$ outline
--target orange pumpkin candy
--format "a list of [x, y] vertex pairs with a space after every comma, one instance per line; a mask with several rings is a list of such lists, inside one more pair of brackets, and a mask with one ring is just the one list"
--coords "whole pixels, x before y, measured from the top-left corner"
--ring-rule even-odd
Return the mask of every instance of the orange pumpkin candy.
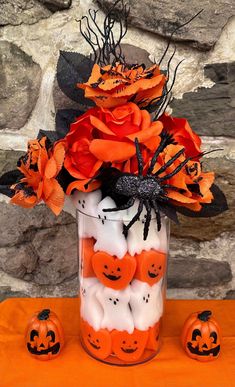
[[149, 331], [148, 340], [146, 347], [147, 348], [153, 350], [153, 351], [157, 351], [159, 347], [160, 343], [159, 339], [160, 329], [160, 321], [158, 321], [154, 326], [150, 327], [148, 331]]
[[92, 238], [84, 238], [80, 240], [81, 246], [81, 248], [82, 250], [80, 254], [81, 258], [81, 273], [82, 277], [93, 277], [95, 276], [92, 265], [92, 257], [94, 254], [94, 248], [95, 240]]
[[95, 357], [99, 359], [103, 360], [108, 357], [111, 353], [111, 337], [109, 331], [105, 329], [101, 329], [97, 331], [94, 330], [86, 321], [82, 320], [81, 321], [81, 329], [82, 339], [88, 351]]
[[64, 336], [62, 327], [57, 315], [48, 309], [45, 309], [40, 312], [36, 312], [32, 317], [27, 327], [26, 332], [26, 345], [29, 352], [34, 358], [41, 360], [50, 360], [55, 358], [59, 355], [62, 348], [64, 344]]
[[166, 264], [166, 254], [152, 249], [148, 251], [144, 251], [140, 254], [136, 255], [136, 258], [137, 266], [135, 274], [135, 278], [141, 281], [146, 282], [151, 286], [158, 282], [162, 277], [164, 273]]
[[217, 322], [212, 316], [212, 311], [204, 311], [191, 314], [186, 321], [183, 328], [181, 339], [182, 345], [188, 356], [194, 359], [204, 362], [210, 361], [215, 359], [219, 356], [220, 350], [220, 328]]
[[125, 331], [120, 331], [114, 330], [111, 332], [112, 342], [112, 349], [115, 355], [120, 359], [126, 362], [134, 362], [140, 359], [144, 351], [148, 338], [148, 330], [144, 331], [141, 331], [135, 328], [133, 332], [134, 333], [130, 334]]
[[97, 277], [102, 284], [113, 289], [118, 290], [125, 288], [130, 283], [133, 278], [136, 268], [136, 262], [135, 258], [127, 254], [121, 259], [112, 256], [105, 252], [100, 251], [94, 254], [92, 258], [92, 263], [93, 269]]

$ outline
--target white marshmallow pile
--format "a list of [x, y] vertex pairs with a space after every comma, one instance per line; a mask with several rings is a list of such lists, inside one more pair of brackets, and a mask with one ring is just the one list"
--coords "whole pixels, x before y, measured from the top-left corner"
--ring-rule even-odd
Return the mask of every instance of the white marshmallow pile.
[[[97, 278], [93, 277], [87, 278], [82, 278], [82, 272], [80, 275], [81, 317], [91, 325], [96, 331], [100, 329], [105, 328], [110, 331], [114, 329], [121, 331], [126, 331], [131, 334], [135, 328], [143, 331], [148, 329], [158, 322], [163, 312], [163, 279], [152, 286], [145, 282], [134, 279], [125, 289], [117, 290], [107, 287], [100, 283]], [[138, 200], [129, 210], [110, 212], [104, 212], [103, 208], [117, 208], [115, 203], [109, 196], [102, 199], [101, 190], [88, 193], [76, 192], [73, 196], [73, 202], [75, 206], [79, 211], [78, 233], [80, 238], [95, 238], [94, 251], [103, 251], [121, 260], [127, 252], [132, 256], [139, 254], [144, 250], [148, 251], [153, 249], [167, 253], [167, 235], [165, 223], [163, 220], [161, 231], [158, 233], [154, 212], [152, 212], [153, 221], [151, 221], [147, 240], [143, 241], [143, 232], [144, 222], [146, 218], [146, 210], [143, 211], [138, 221], [129, 229], [127, 239], [123, 234], [123, 226], [128, 224], [136, 213], [138, 208]]]

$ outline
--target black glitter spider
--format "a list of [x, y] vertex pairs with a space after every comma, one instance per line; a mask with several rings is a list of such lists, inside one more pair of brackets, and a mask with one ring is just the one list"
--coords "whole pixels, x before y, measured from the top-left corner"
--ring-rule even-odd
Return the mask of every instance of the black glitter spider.
[[123, 204], [119, 205], [115, 208], [111, 208], [103, 209], [104, 212], [118, 211], [130, 208], [138, 198], [139, 204], [137, 212], [128, 224], [124, 226], [124, 235], [126, 235], [131, 226], [138, 220], [145, 206], [147, 212], [144, 227], [143, 237], [146, 241], [151, 220], [151, 209], [153, 208], [156, 214], [158, 230], [159, 232], [161, 228], [161, 220], [160, 209], [162, 204], [164, 205], [168, 204], [167, 189], [171, 189], [182, 193], [182, 190], [170, 184], [165, 184], [165, 181], [178, 173], [193, 157], [188, 157], [182, 162], [171, 172], [162, 177], [158, 176], [161, 174], [169, 167], [184, 153], [185, 149], [183, 148], [179, 151], [153, 175], [152, 173], [158, 157], [165, 147], [171, 143], [174, 143], [172, 136], [165, 132], [164, 132], [159, 146], [155, 152], [152, 158], [149, 166], [146, 175], [143, 175], [143, 160], [139, 145], [138, 138], [135, 139], [136, 153], [138, 164], [138, 175], [130, 173], [123, 173], [115, 168], [109, 168], [104, 171], [104, 175], [97, 177], [102, 181], [102, 185], [106, 180], [106, 184], [110, 187], [108, 194], [115, 199], [116, 198], [121, 197], [127, 199]]

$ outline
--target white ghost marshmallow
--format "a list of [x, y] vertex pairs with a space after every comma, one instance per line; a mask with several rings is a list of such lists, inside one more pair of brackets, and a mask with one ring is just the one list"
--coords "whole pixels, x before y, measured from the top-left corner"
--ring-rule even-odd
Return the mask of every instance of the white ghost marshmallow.
[[116, 255], [119, 259], [123, 258], [127, 251], [127, 242], [123, 234], [123, 223], [122, 219], [125, 211], [105, 212], [104, 213], [103, 209], [112, 208], [117, 208], [115, 203], [110, 197], [106, 197], [97, 205], [97, 212], [96, 217], [99, 219], [95, 219], [95, 224], [96, 232], [95, 230], [96, 238], [96, 242], [94, 246], [94, 251], [103, 251], [111, 255]]
[[72, 200], [76, 209], [80, 210], [79, 215], [78, 228], [79, 236], [85, 238], [96, 237], [96, 230], [94, 224], [94, 219], [93, 217], [97, 216], [97, 204], [101, 201], [102, 195], [100, 189], [95, 191], [85, 193], [77, 191], [72, 195]]
[[101, 324], [101, 328], [106, 328], [110, 330], [116, 329], [122, 331], [126, 330], [130, 334], [133, 332], [134, 328], [133, 318], [131, 313], [129, 304], [130, 298], [130, 288], [129, 286], [122, 290], [116, 290], [106, 287], [98, 291], [97, 297], [100, 302], [102, 306], [104, 311], [104, 315]]
[[[159, 232], [157, 231], [157, 227], [156, 216], [153, 210], [151, 212], [151, 220], [148, 233], [147, 239], [143, 241], [143, 236], [144, 224], [146, 220], [146, 211], [145, 206], [140, 216], [140, 219], [135, 222], [128, 231], [127, 241], [128, 251], [131, 256], [134, 256], [135, 254], [139, 254], [144, 250], [149, 251], [150, 249], [154, 249], [159, 250], [160, 244]], [[127, 216], [125, 219], [125, 223], [127, 226], [129, 222], [134, 216], [138, 210], [139, 201], [137, 199], [133, 206], [127, 210]]]
[[169, 239], [167, 232], [168, 232], [166, 220], [163, 217], [161, 220], [161, 228], [159, 232], [158, 231], [158, 235], [160, 243], [158, 250], [162, 252], [167, 253], [168, 251], [169, 245], [168, 247]]
[[101, 322], [103, 318], [103, 310], [96, 296], [98, 291], [103, 287], [96, 278], [90, 277], [88, 278], [83, 278], [81, 282], [80, 290], [81, 304], [81, 310], [80, 308], [81, 317], [91, 325], [96, 331], [100, 329], [101, 325]]
[[137, 280], [133, 280], [131, 286], [131, 295], [130, 304], [135, 327], [140, 330], [146, 330], [150, 327], [154, 325], [161, 317], [163, 312], [163, 308], [162, 285], [162, 279], [156, 284], [150, 287], [147, 283]]

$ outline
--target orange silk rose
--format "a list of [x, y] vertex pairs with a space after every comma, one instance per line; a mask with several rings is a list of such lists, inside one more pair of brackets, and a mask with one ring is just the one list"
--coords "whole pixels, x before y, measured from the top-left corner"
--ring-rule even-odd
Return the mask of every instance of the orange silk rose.
[[[70, 194], [73, 189], [77, 189], [87, 191], [84, 186], [90, 179], [96, 175], [103, 164], [109, 163], [115, 166], [119, 165], [120, 169], [136, 154], [136, 150], [134, 142], [136, 137], [142, 147], [153, 151], [160, 143], [160, 135], [162, 128], [162, 124], [158, 121], [151, 122], [150, 114], [145, 110], [140, 110], [136, 104], [130, 102], [112, 109], [99, 108], [99, 107], [90, 109], [80, 117], [70, 126], [70, 130], [64, 140], [66, 148], [66, 154], [64, 166], [72, 176], [79, 179], [69, 185], [66, 193]], [[97, 182], [89, 183], [89, 191], [97, 188]]]
[[165, 74], [161, 74], [158, 64], [146, 69], [143, 64], [130, 66], [117, 63], [114, 65], [108, 65], [101, 68], [98, 64], [94, 64], [91, 75], [87, 83], [78, 84], [78, 87], [85, 90], [85, 97], [94, 101], [96, 105], [101, 107], [110, 108], [124, 104], [130, 100], [138, 104], [139, 106], [144, 107], [154, 100], [154, 102], [161, 97], [166, 80]]
[[[167, 195], [170, 199], [171, 203], [178, 206], [183, 206], [195, 211], [200, 211], [202, 207], [201, 203], [211, 203], [213, 199], [213, 196], [210, 189], [214, 181], [214, 172], [202, 172], [200, 162], [190, 160], [177, 174], [165, 181], [165, 184], [169, 184], [178, 188], [179, 192], [171, 189], [167, 189]], [[167, 146], [160, 156], [153, 171], [155, 173], [174, 156], [177, 152], [183, 148], [181, 145], [176, 145], [172, 144]], [[176, 169], [178, 165], [186, 159], [186, 155], [183, 154], [175, 160], [164, 172], [160, 173], [159, 177], [166, 176]]]
[[199, 136], [192, 130], [187, 120], [183, 118], [179, 118], [173, 117], [165, 113], [158, 119], [163, 123], [164, 129], [168, 132], [173, 135], [176, 142], [184, 147], [186, 156], [196, 156], [201, 153], [200, 148], [201, 144], [201, 140]]
[[42, 200], [43, 200], [50, 209], [57, 215], [61, 212], [64, 202], [64, 192], [56, 178], [60, 171], [63, 165], [65, 153], [64, 147], [62, 143], [56, 143], [52, 149], [47, 146], [47, 140], [45, 136], [40, 140], [33, 140], [28, 142], [28, 152], [19, 161], [20, 166], [18, 168], [24, 176], [20, 181], [20, 182], [11, 187], [15, 192], [15, 193], [10, 202], [26, 208], [30, 208], [33, 207]]

